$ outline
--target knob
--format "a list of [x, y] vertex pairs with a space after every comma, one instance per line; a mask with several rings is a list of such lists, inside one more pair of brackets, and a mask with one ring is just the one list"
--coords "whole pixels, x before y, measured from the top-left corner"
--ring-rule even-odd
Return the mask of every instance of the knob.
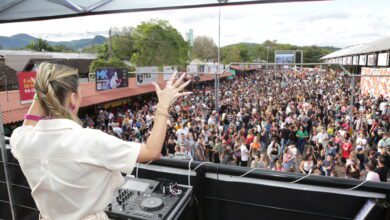
[[163, 214], [162, 216], [162, 213], [159, 213], [158, 216], [158, 218], [162, 218]]

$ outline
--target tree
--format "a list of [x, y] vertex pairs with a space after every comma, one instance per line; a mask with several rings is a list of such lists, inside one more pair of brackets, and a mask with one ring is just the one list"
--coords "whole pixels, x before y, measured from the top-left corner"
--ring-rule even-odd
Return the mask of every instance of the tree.
[[168, 23], [168, 21], [162, 20], [155, 20], [153, 19], [142, 23], [136, 27], [132, 33], [132, 35], [134, 42], [134, 52], [130, 60], [138, 66], [149, 66], [176, 65], [183, 66], [187, 63], [188, 51], [188, 46], [187, 44], [179, 32]]
[[44, 40], [40, 38], [38, 38], [38, 39], [29, 43], [25, 48], [35, 51], [51, 51], [54, 49], [49, 45], [48, 41]]
[[191, 53], [191, 57], [200, 59], [206, 61], [213, 59], [211, 60], [217, 61], [218, 48], [211, 37], [203, 36], [199, 36], [195, 38]]
[[239, 62], [243, 61], [241, 59], [239, 47], [235, 45], [234, 45], [232, 46], [231, 46], [224, 48], [222, 53], [223, 55], [223, 63], [227, 64], [233, 62]]
[[133, 27], [125, 27], [121, 29], [113, 28], [112, 31], [112, 52], [113, 56], [118, 58], [122, 60], [130, 60], [134, 52], [134, 42], [133, 38], [132, 33], [134, 29]]
[[101, 59], [97, 59], [92, 62], [89, 68], [90, 68], [90, 72], [96, 72], [97, 67], [98, 68], [105, 67], [127, 67], [120, 59], [116, 58], [112, 58], [108, 60]]
[[56, 45], [54, 46], [50, 46], [49, 50], [50, 48], [51, 50], [49, 51], [56, 52], [76, 52], [75, 50], [66, 46], [62, 45]]

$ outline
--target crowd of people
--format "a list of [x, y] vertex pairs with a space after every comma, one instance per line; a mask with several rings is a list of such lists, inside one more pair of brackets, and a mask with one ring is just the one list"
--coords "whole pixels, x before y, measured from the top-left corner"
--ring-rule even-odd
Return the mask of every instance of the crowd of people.
[[[219, 93], [220, 100], [219, 111], [215, 111], [214, 83], [196, 83], [188, 88], [194, 92], [191, 96], [179, 98], [171, 108], [166, 139], [162, 154], [163, 156], [180, 159], [188, 159], [286, 172], [298, 172], [312, 175], [335, 176], [386, 182], [389, 176], [390, 158], [390, 135], [389, 131], [390, 107], [390, 96], [375, 97], [360, 94], [358, 81], [354, 88], [350, 88], [350, 78], [337, 71], [329, 70], [309, 69], [297, 71], [263, 69], [253, 72], [240, 74], [231, 79], [221, 79]], [[145, 142], [150, 134], [157, 102], [155, 95], [141, 98], [133, 98], [130, 104], [108, 109], [101, 109], [82, 118], [85, 126], [100, 129], [128, 141]], [[350, 105], [352, 92], [354, 97], [352, 108]]]

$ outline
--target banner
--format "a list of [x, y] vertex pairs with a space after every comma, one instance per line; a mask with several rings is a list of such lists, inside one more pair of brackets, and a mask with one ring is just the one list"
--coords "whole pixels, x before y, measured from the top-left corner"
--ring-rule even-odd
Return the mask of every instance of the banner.
[[174, 71], [177, 71], [177, 67], [173, 66], [164, 66], [163, 69], [163, 79], [164, 81], [168, 81], [169, 80], [171, 75], [172, 75]]
[[275, 54], [275, 63], [280, 64], [290, 64], [295, 63], [295, 54]]
[[353, 63], [351, 64], [356, 65], [358, 65], [358, 58], [360, 57], [356, 56], [353, 56]]
[[388, 64], [388, 53], [382, 53], [378, 54], [378, 66], [387, 66]]
[[158, 68], [157, 66], [151, 66], [149, 67], [136, 67], [137, 82], [137, 86], [140, 86], [150, 84], [153, 82], [157, 82], [157, 78]]
[[187, 73], [198, 73], [198, 66], [196, 65], [187, 65]]
[[359, 64], [359, 65], [364, 66], [366, 65], [366, 61], [367, 55], [360, 55]]
[[216, 64], [206, 64], [204, 68], [204, 73], [214, 74], [223, 72], [224, 68], [224, 65], [222, 64], [219, 65], [219, 69], [218, 70], [218, 65]]
[[375, 55], [373, 54], [369, 55], [368, 56], [367, 61], [367, 65], [370, 66], [374, 66], [375, 64]]
[[20, 72], [17, 74], [19, 89], [20, 100], [21, 104], [23, 104], [32, 103], [35, 92], [34, 84], [32, 78], [35, 79], [36, 75], [36, 72]]
[[361, 85], [360, 83], [361, 90], [361, 94], [365, 95], [368, 94], [377, 97], [381, 95], [386, 95], [390, 94], [390, 73], [390, 68], [364, 68], [363, 66], [361, 74], [364, 76], [377, 75], [385, 75], [389, 76], [389, 77], [361, 77]]
[[128, 78], [127, 74], [128, 70], [125, 68], [114, 68], [108, 67], [110, 68], [98, 68], [96, 71], [96, 89], [97, 91], [108, 90], [119, 88], [128, 87]]

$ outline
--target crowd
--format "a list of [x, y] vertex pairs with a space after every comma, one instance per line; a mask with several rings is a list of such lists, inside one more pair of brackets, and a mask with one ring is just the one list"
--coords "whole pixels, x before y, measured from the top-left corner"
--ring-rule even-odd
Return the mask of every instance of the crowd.
[[[218, 163], [286, 172], [299, 172], [306, 174], [329, 176], [337, 176], [386, 182], [389, 176], [390, 158], [390, 135], [389, 131], [390, 107], [390, 97], [374, 97], [360, 94], [358, 81], [354, 89], [350, 87], [350, 78], [330, 70], [309, 69], [300, 72], [283, 70], [259, 70], [253, 73], [242, 74], [230, 79], [221, 79], [219, 92], [220, 102], [220, 110], [215, 112], [214, 84], [196, 83], [192, 88], [193, 94], [188, 97], [182, 97], [171, 107], [166, 140], [162, 155], [168, 157]], [[84, 126], [98, 128], [128, 141], [145, 142], [150, 133], [157, 102], [155, 95], [147, 98], [134, 98], [130, 104], [108, 109], [101, 109], [96, 113], [83, 117]], [[355, 94], [352, 109], [350, 105], [351, 93]]]

